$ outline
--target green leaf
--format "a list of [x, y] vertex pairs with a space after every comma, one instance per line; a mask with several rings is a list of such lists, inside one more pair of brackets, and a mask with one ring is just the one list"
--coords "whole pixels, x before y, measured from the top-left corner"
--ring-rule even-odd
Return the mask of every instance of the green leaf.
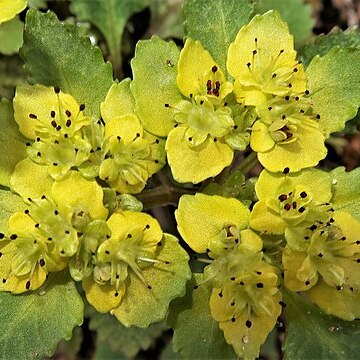
[[177, 69], [177, 65], [179, 57], [179, 51], [174, 42], [166, 42], [157, 37], [152, 37], [151, 40], [139, 41], [136, 47], [135, 56], [131, 63], [133, 72], [133, 80], [130, 86], [132, 92], [135, 98], [136, 105], [135, 110], [146, 130], [158, 136], [166, 136], [173, 128], [172, 113], [163, 104], [174, 104], [182, 99], [176, 83]]
[[0, 185], [10, 187], [10, 178], [18, 161], [26, 157], [26, 140], [20, 133], [14, 119], [12, 104], [3, 98], [0, 102]]
[[146, 328], [142, 328], [132, 327], [128, 328], [123, 325], [113, 316], [109, 314], [100, 314], [91, 308], [89, 328], [97, 332], [97, 341], [104, 346], [110, 347], [113, 352], [125, 354], [127, 358], [133, 358], [141, 350], [147, 350], [153, 343], [156, 338], [161, 335], [165, 327], [164, 323], [155, 323]]
[[126, 292], [119, 307], [112, 311], [112, 314], [116, 316], [125, 326], [129, 326], [133, 325], [141, 327], [147, 327], [152, 323], [160, 321], [164, 319], [168, 310], [170, 301], [176, 298], [184, 295], [187, 280], [192, 276], [188, 264], [189, 256], [179, 244], [177, 238], [169, 234], [165, 234], [161, 242], [160, 251], [157, 258], [163, 260], [163, 262], [142, 270], [142, 273], [145, 279], [149, 279], [151, 289], [148, 289], [138, 277], [132, 276], [130, 284], [126, 287]]
[[351, 322], [342, 320], [333, 316], [327, 316], [314, 305], [311, 304], [296, 293], [286, 292], [284, 300], [287, 305], [285, 309], [286, 327], [286, 334], [283, 344], [284, 360], [291, 360], [295, 359], [302, 360], [313, 359], [322, 360], [331, 359], [333, 360], [354, 359], [358, 358], [360, 347], [358, 340], [360, 335], [360, 322], [356, 320]]
[[311, 7], [309, 4], [305, 4], [303, 0], [293, 0], [289, 1], [279, 0], [258, 0], [258, 12], [262, 14], [272, 9], [278, 11], [283, 19], [287, 22], [289, 27], [290, 33], [294, 35], [295, 41], [303, 41], [311, 35], [314, 22], [311, 16]]
[[360, 30], [356, 27], [343, 31], [338, 28], [334, 28], [330, 33], [326, 35], [322, 34], [316, 37], [314, 43], [305, 45], [300, 51], [301, 59], [306, 66], [310, 63], [313, 57], [317, 55], [323, 56], [333, 48], [333, 47], [338, 46], [341, 48], [356, 47], [360, 47]]
[[148, 32], [152, 34], [156, 34], [163, 38], [177, 38], [182, 39], [184, 35], [183, 24], [182, 8], [183, 0], [169, 0], [165, 1], [161, 0], [150, 0], [151, 23]]
[[184, 24], [186, 36], [201, 42], [204, 48], [208, 50], [224, 72], [226, 72], [226, 63], [228, 48], [231, 42], [235, 40], [236, 35], [241, 27], [249, 22], [254, 10], [254, 6], [251, 1], [247, 0], [240, 1], [236, 0], [187, 0], [184, 4], [184, 16], [185, 20]]
[[8, 190], [4, 190], [0, 188], [0, 233], [7, 233], [8, 229], [8, 220], [11, 215], [16, 212], [23, 212], [27, 209], [27, 205], [23, 201], [21, 197], [12, 193], [12, 192]]
[[172, 343], [170, 342], [169, 341], [161, 353], [159, 360], [179, 360], [183, 359], [183, 356], [179, 353], [174, 352], [172, 348]]
[[10, 100], [14, 97], [15, 91], [15, 86], [26, 81], [26, 74], [23, 68], [23, 62], [18, 54], [11, 56], [6, 56], [0, 57], [0, 98], [4, 97]]
[[121, 68], [121, 45], [123, 33], [126, 23], [130, 16], [135, 13], [140, 11], [148, 5], [148, 0], [91, 0], [72, 0], [71, 9], [81, 21], [88, 21], [96, 26], [101, 32], [106, 40], [110, 52], [113, 65], [116, 71]]
[[11, 20], [0, 25], [0, 53], [7, 55], [10, 55], [18, 52], [22, 44], [23, 40], [23, 31], [24, 25], [22, 21], [17, 17]]
[[111, 349], [107, 343], [101, 342], [98, 341], [96, 345], [96, 350], [93, 359], [96, 360], [129, 360], [129, 358], [122, 353], [116, 352]]
[[44, 9], [47, 7], [46, 2], [46, 0], [28, 0], [28, 6], [33, 8], [37, 8]]
[[212, 288], [205, 284], [200, 285], [195, 291], [194, 286], [202, 281], [202, 274], [194, 274], [193, 279], [188, 283], [186, 296], [172, 302], [168, 319], [168, 324], [174, 329], [173, 348], [175, 352], [180, 352], [187, 359], [236, 359], [237, 357], [233, 349], [225, 341], [223, 333], [219, 328], [218, 323], [211, 317], [209, 303]]
[[340, 131], [344, 128], [346, 121], [350, 120], [356, 116], [360, 102], [360, 49], [342, 49], [335, 47], [322, 57], [316, 56], [311, 62], [306, 72], [308, 79], [308, 88], [311, 96], [314, 102], [313, 108], [321, 117], [319, 121], [320, 129], [326, 136], [336, 131]]
[[22, 295], [13, 295], [9, 293], [0, 293], [0, 307], [1, 311], [0, 334], [0, 358], [5, 359], [40, 359], [45, 356], [50, 356], [55, 350], [58, 342], [63, 339], [67, 340], [71, 338], [73, 329], [76, 325], [80, 325], [83, 320], [83, 302], [77, 291], [75, 284], [66, 272], [52, 274], [41, 288], [33, 292]]
[[333, 187], [333, 196], [331, 200], [332, 205], [335, 210], [347, 211], [349, 213], [360, 221], [360, 186], [359, 188], [360, 180], [360, 168], [356, 168], [356, 169], [350, 172], [346, 172], [344, 167], [338, 167], [331, 172], [337, 182]]
[[58, 86], [61, 90], [74, 96], [79, 104], [85, 104], [87, 109], [90, 109], [95, 117], [100, 116], [100, 103], [104, 100], [108, 90], [112, 83], [112, 69], [109, 63], [105, 64], [100, 49], [91, 45], [89, 38], [79, 36], [76, 27], [69, 24], [63, 24], [59, 21], [54, 13], [50, 12], [43, 14], [31, 8], [27, 13], [26, 20], [26, 30], [24, 34], [24, 45], [19, 51], [25, 62], [25, 68], [30, 76], [30, 80], [35, 83], [40, 83], [47, 86]]

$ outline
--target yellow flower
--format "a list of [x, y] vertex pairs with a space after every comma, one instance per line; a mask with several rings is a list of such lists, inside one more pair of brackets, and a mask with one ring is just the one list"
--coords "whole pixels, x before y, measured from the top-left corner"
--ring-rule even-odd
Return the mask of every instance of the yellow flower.
[[79, 105], [71, 95], [63, 93], [57, 88], [49, 88], [38, 84], [33, 86], [27, 85], [22, 85], [17, 88], [16, 95], [14, 99], [14, 112], [15, 120], [19, 126], [20, 132], [29, 139], [33, 140], [33, 143], [28, 143], [27, 153], [31, 160], [39, 164], [47, 166], [49, 174], [55, 179], [59, 179], [66, 175], [70, 168], [75, 166], [77, 167], [84, 163], [90, 156], [92, 148], [91, 144], [83, 131], [86, 126], [90, 125], [90, 118], [84, 115], [85, 104]]
[[258, 106], [264, 104], [274, 96], [285, 96], [291, 93], [303, 93], [306, 89], [306, 78], [304, 72], [303, 66], [300, 62], [296, 60], [296, 51], [294, 50], [293, 37], [289, 32], [287, 24], [282, 20], [277, 12], [270, 11], [263, 15], [257, 15], [251, 20], [249, 24], [241, 28], [235, 40], [229, 47], [228, 54], [227, 68], [235, 80], [234, 87], [234, 91], [238, 101], [247, 105], [251, 105]]
[[253, 118], [251, 111], [245, 109], [235, 104], [229, 95], [232, 91], [232, 84], [226, 80], [225, 76], [217, 64], [199, 42], [188, 38], [180, 55], [178, 66], [177, 85], [185, 99], [175, 104], [165, 104], [173, 114], [174, 128], [168, 135], [166, 143], [167, 158], [174, 177], [176, 181], [197, 183], [209, 177], [219, 174], [232, 161], [234, 150], [244, 150], [248, 144], [249, 136], [245, 130], [248, 126], [252, 124]]
[[105, 159], [101, 162], [99, 173], [100, 178], [108, 182], [111, 187], [116, 190], [123, 193], [140, 193], [145, 186], [149, 177], [161, 169], [165, 163], [165, 159], [164, 140], [154, 136], [143, 129], [137, 116], [133, 113], [134, 105], [131, 93], [129, 87], [129, 80], [127, 79], [121, 83], [112, 85], [104, 102], [101, 106], [101, 110], [102, 116], [105, 122], [105, 128], [104, 141], [102, 146]]
[[285, 249], [282, 257], [285, 273], [285, 284], [291, 291], [306, 291], [310, 299], [327, 312], [347, 320], [352, 320], [360, 316], [359, 298], [358, 293], [360, 289], [360, 241], [359, 237], [360, 223], [348, 213], [342, 212], [334, 212], [332, 217], [328, 223], [315, 223], [311, 227], [303, 229], [303, 235], [294, 242], [289, 243]]

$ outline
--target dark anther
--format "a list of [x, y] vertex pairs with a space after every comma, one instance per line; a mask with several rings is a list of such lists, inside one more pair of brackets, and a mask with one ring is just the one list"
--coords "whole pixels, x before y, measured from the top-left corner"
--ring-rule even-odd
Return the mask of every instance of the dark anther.
[[286, 119], [286, 115], [282, 115], [282, 119]]
[[42, 265], [42, 268], [45, 264], [45, 263], [44, 259], [40, 259], [39, 263], [41, 267]]
[[296, 95], [295, 100], [298, 101], [299, 99], [298, 95], [297, 97]]
[[7, 280], [4, 278], [2, 280], [3, 283], [6, 283]]
[[296, 209], [297, 205], [296, 201], [295, 203], [294, 201], [292, 204], [293, 209]]
[[217, 138], [214, 138], [213, 141], [216, 142], [217, 142]]
[[306, 198], [307, 197], [307, 193], [304, 191], [300, 193], [300, 197], [302, 198]]
[[290, 95], [289, 97], [288, 95], [283, 98], [287, 101], [290, 99]]
[[246, 64], [248, 68], [251, 66], [251, 63], [249, 62]]
[[29, 214], [29, 210], [27, 208], [24, 212], [25, 214]]
[[303, 213], [305, 211], [305, 207], [300, 207], [298, 210], [299, 213]]
[[53, 120], [52, 119], [51, 124], [55, 129], [57, 125], [57, 124], [55, 120]]
[[166, 103], [163, 105], [167, 108], [171, 106], [167, 103]]
[[281, 54], [285, 51], [284, 50], [285, 49], [280, 50], [280, 54]]
[[30, 281], [27, 281], [26, 284], [26, 289], [29, 290], [30, 288], [30, 284], [31, 286]]
[[246, 320], [245, 324], [247, 328], [251, 328], [252, 324], [253, 323], [249, 320]]
[[211, 71], [215, 73], [218, 69], [217, 66], [214, 65], [211, 70], [213, 70]]
[[13, 240], [17, 239], [17, 235], [16, 234], [12, 234], [10, 237], [11, 240]]
[[157, 244], [158, 246], [162, 246], [162, 242], [160, 240]]
[[278, 75], [275, 73], [274, 73], [272, 74], [272, 78], [274, 78]]
[[37, 137], [36, 140], [38, 142], [40, 142], [41, 138], [40, 140], [40, 137]]
[[271, 111], [272, 109], [272, 107], [268, 107], [268, 110]]
[[71, 117], [71, 112], [68, 110], [66, 110], [65, 113], [67, 116], [67, 117]]
[[283, 171], [284, 174], [288, 174], [290, 171], [289, 167], [285, 167]]
[[58, 87], [54, 87], [55, 94], [56, 92], [58, 94], [60, 92], [60, 88]]
[[37, 156], [40, 157], [41, 157], [41, 153], [39, 152], [37, 152]]
[[71, 126], [71, 121], [69, 118], [66, 122], [66, 126], [69, 127]]
[[232, 320], [230, 321], [234, 323], [236, 321], [235, 317], [233, 317], [230, 319]]
[[239, 285], [243, 285], [241, 286], [245, 285], [243, 281], [240, 281]]
[[231, 281], [235, 281], [236, 278], [235, 277], [231, 277], [230, 279]]
[[223, 293], [221, 292], [219, 292], [218, 295], [221, 299], [223, 297]]
[[192, 141], [192, 137], [189, 137], [188, 140], [191, 141]]
[[211, 250], [208, 248], [206, 249], [206, 253], [210, 253]]
[[309, 230], [314, 231], [318, 228], [317, 227], [314, 223], [310, 228], [309, 226]]
[[320, 253], [319, 252], [318, 257], [322, 258], [324, 256], [322, 255], [324, 254]]
[[302, 113], [304, 113], [306, 112], [302, 109], [301, 108], [300, 113], [304, 114]]
[[253, 50], [253, 55], [257, 54], [257, 50]]
[[51, 115], [52, 118], [54, 118], [56, 114], [55, 111], [51, 111], [50, 115]]
[[203, 105], [204, 101], [205, 100], [201, 100], [200, 103], [200, 105]]
[[298, 72], [298, 69], [296, 68], [294, 68], [294, 72]]
[[61, 130], [61, 126], [59, 124], [56, 128], [57, 131]]
[[85, 104], [81, 104], [79, 108], [81, 112], [82, 111], [85, 109]]
[[305, 283], [305, 284], [307, 287], [310, 283], [311, 282], [307, 280]]
[[310, 91], [309, 93], [309, 90], [306, 90], [305, 93], [307, 95], [309, 95]]
[[263, 288], [264, 287], [263, 283], [258, 283], [256, 284], [257, 288]]
[[316, 116], [317, 119], [320, 119], [320, 115], [318, 113]]
[[152, 286], [148, 285], [147, 287], [150, 291], [152, 288]]
[[117, 297], [118, 297], [119, 293], [117, 292], [115, 292], [114, 296]]
[[340, 285], [336, 286], [336, 288], [338, 291], [342, 290], [342, 286], [338, 286]]
[[27, 146], [31, 146], [31, 143], [27, 142], [26, 145]]
[[284, 209], [284, 210], [289, 211], [291, 208], [291, 204], [287, 203], [289, 204], [285, 204]]
[[127, 238], [132, 238], [132, 234], [129, 233], [127, 236]]
[[39, 228], [40, 224], [38, 223], [37, 222], [34, 226], [36, 227], [34, 228]]
[[110, 253], [107, 249], [105, 252], [106, 254], [110, 254]]
[[155, 159], [154, 162], [156, 164], [160, 163], [159, 162], [159, 160]]
[[29, 114], [29, 117], [32, 119], [37, 119], [37, 116], [34, 114]]
[[3, 239], [5, 236], [5, 234], [1, 233], [0, 234], [0, 239]]

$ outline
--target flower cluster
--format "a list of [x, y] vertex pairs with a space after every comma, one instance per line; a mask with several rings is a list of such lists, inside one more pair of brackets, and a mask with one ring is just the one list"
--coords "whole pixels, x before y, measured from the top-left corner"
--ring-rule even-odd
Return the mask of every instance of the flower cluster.
[[[122, 193], [139, 193], [145, 186], [149, 178], [164, 165], [164, 141], [145, 131], [133, 110], [133, 99], [129, 89], [129, 81], [125, 80], [120, 84], [114, 83], [101, 107], [102, 119], [94, 120], [84, 104], [78, 104], [74, 98], [60, 89], [37, 84], [19, 86], [14, 99], [14, 115], [21, 134], [26, 137], [26, 157], [18, 162], [10, 179], [11, 189], [23, 199], [25, 208], [23, 212], [15, 212], [8, 218], [7, 233], [1, 233], [0, 252], [0, 290], [19, 293], [38, 289], [46, 280], [49, 273], [68, 269], [71, 276], [75, 281], [81, 281], [88, 301], [100, 312], [111, 312], [127, 325], [147, 326], [152, 322], [164, 319], [170, 300], [183, 294], [190, 272], [187, 264], [188, 256], [174, 237], [163, 233], [157, 220], [147, 214], [130, 210], [120, 204]], [[141, 292], [145, 289], [149, 304], [144, 310], [139, 303], [130, 310], [126, 304], [134, 298], [134, 293]], [[111, 205], [105, 195], [110, 193]], [[129, 195], [132, 202], [137, 201]]]
[[[252, 21], [241, 29], [228, 51], [227, 70], [234, 80], [233, 84], [225, 73], [198, 41], [187, 39], [178, 59], [176, 82], [173, 87], [177, 89], [179, 101], [162, 103], [163, 97], [158, 97], [159, 102], [158, 107], [163, 106], [171, 113], [165, 120], [169, 122], [157, 130], [154, 122], [158, 120], [156, 116], [143, 119], [145, 127], [162, 136], [165, 128], [167, 157], [174, 179], [180, 182], [198, 183], [210, 177], [215, 176], [232, 163], [234, 151], [244, 150], [249, 143], [251, 147], [258, 155], [258, 159], [266, 169], [273, 172], [286, 171], [294, 172], [317, 165], [319, 161], [326, 156], [325, 137], [319, 129], [320, 115], [314, 112], [312, 96], [306, 88], [307, 77], [301, 62], [296, 60], [296, 53], [293, 47], [293, 39], [288, 30], [286, 23], [282, 21], [277, 13], [272, 11], [260, 16], [255, 16]], [[134, 72], [136, 81], [146, 80], [140, 77], [144, 73], [137, 72], [135, 67]], [[145, 111], [143, 118], [148, 115]]]
[[[113, 82], [98, 110], [100, 118], [93, 114], [88, 103], [81, 103], [60, 88], [25, 84], [18, 86], [13, 102], [14, 118], [18, 127], [17, 142], [24, 140], [24, 157], [14, 164], [8, 185], [22, 205], [1, 222], [0, 245], [0, 290], [17, 294], [39, 289], [51, 273], [67, 270], [74, 281], [81, 282], [87, 300], [98, 312], [114, 314], [125, 326], [146, 327], [165, 318], [171, 301], [185, 294], [186, 284], [191, 277], [188, 254], [173, 235], [164, 233], [157, 219], [142, 211], [142, 200], [159, 195], [169, 197], [160, 204], [178, 204], [175, 216], [179, 233], [199, 261], [206, 264], [197, 287], [207, 287], [209, 317], [223, 332], [226, 342], [232, 346], [238, 356], [247, 359], [257, 358], [262, 345], [281, 314], [286, 291], [299, 292], [327, 313], [349, 321], [360, 317], [360, 220], [335, 205], [337, 174], [313, 168], [326, 156], [325, 140], [331, 131], [316, 110], [316, 97], [307, 90], [307, 84], [316, 80], [313, 72], [309, 71], [297, 60], [292, 37], [286, 24], [275, 11], [256, 16], [240, 30], [226, 52], [226, 66], [221, 67], [198, 40], [187, 38], [181, 51], [172, 43], [167, 43], [156, 37], [139, 43], [132, 63], [133, 79]], [[264, 168], [255, 182], [245, 181], [246, 169], [236, 154], [247, 149], [254, 152], [244, 162], [257, 158]], [[148, 63], [158, 50], [163, 61]], [[154, 200], [146, 209], [160, 203]], [[169, 169], [157, 174], [167, 164]]]

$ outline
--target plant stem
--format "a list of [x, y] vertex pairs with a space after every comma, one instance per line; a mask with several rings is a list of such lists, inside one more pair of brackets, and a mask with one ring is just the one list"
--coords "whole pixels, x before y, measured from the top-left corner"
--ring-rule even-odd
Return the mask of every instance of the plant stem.
[[136, 198], [143, 203], [144, 211], [154, 207], [172, 205], [176, 206], [180, 197], [185, 194], [194, 194], [196, 190], [191, 190], [177, 187], [173, 186], [166, 186], [162, 185], [153, 189], [145, 190], [141, 193], [136, 195]]
[[248, 173], [248, 172], [258, 164], [258, 161], [256, 152], [251, 152], [240, 164], [237, 168], [239, 170], [244, 174]]

